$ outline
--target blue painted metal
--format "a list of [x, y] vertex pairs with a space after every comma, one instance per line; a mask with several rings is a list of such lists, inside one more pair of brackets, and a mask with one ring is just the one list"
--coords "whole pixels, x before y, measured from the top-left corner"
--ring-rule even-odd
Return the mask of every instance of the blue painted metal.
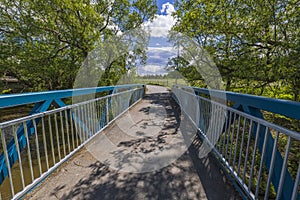
[[54, 99], [53, 102], [54, 106], [57, 107], [57, 108], [66, 106], [66, 104], [60, 99]]
[[275, 99], [266, 97], [252, 95], [235, 93], [235, 92], [222, 91], [218, 90], [212, 90], [201, 88], [193, 87], [194, 90], [196, 94], [201, 94], [210, 95], [211, 97], [215, 97], [217, 98], [224, 94], [226, 95], [226, 99], [229, 101], [240, 104], [244, 106], [251, 107], [261, 110], [269, 111], [270, 112], [275, 113], [291, 118], [296, 119], [300, 119], [300, 103], [292, 101], [279, 99]]
[[20, 94], [4, 95], [0, 95], [0, 108], [11, 107], [17, 106], [20, 105], [24, 105], [33, 103], [42, 102], [46, 100], [62, 99], [74, 96], [78, 96], [108, 91], [112, 90], [116, 87], [112, 86], [108, 86], [110, 87], [89, 88], [78, 89], [62, 90], [52, 91], [42, 92], [26, 93]]
[[[4, 95], [0, 95], [0, 109], [5, 108], [35, 103], [33, 108], [28, 115], [30, 115], [47, 111], [52, 104], [56, 107], [63, 107], [67, 105], [61, 99], [71, 97], [92, 94], [103, 92], [109, 92], [110, 95], [114, 90], [122, 88], [125, 89], [129, 89], [141, 87], [144, 87], [144, 85], [136, 84], [126, 85], [110, 86], [90, 88], [86, 88], [63, 90], [40, 92], [28, 93], [18, 94]], [[10, 167], [17, 161], [18, 157], [14, 139], [13, 139], [7, 144], [7, 149], [9, 157]], [[8, 174], [7, 166], [6, 166], [3, 151], [0, 157], [0, 186]], [[25, 148], [27, 144], [23, 125], [17, 130], [17, 135], [20, 151]], [[29, 138], [34, 133], [33, 120], [26, 123], [28, 131]], [[72, 114], [74, 122], [78, 123], [81, 127], [84, 124], [73, 117], [75, 116]], [[36, 119], [36, 125], [41, 120]], [[103, 127], [104, 123], [99, 126]]]
[[[282, 115], [287, 117], [296, 119], [300, 119], [300, 103], [286, 100], [279, 99], [275, 99], [264, 97], [245, 94], [241, 94], [232, 92], [215, 90], [211, 90], [200, 88], [192, 87], [197, 95], [203, 94], [218, 98], [218, 97], [226, 95], [226, 100], [230, 101], [235, 103], [233, 108], [240, 110], [246, 113], [259, 118], [264, 119], [261, 110], [263, 110]], [[283, 159], [278, 149], [276, 151], [275, 163], [273, 171], [272, 182], [276, 190], [278, 189], [283, 162]], [[294, 183], [294, 182], [287, 168], [282, 193], [280, 199], [289, 200], [291, 199]], [[269, 171], [271, 163], [272, 153], [272, 149], [274, 144], [274, 140], [269, 130], [266, 141], [267, 140], [265, 156], [265, 164], [268, 171]], [[261, 127], [259, 134], [259, 148], [260, 152], [262, 152], [264, 141], [265, 131], [265, 127]], [[254, 123], [254, 129], [251, 131], [255, 139], [257, 127]], [[300, 193], [297, 199], [300, 200]]]
[[[11, 139], [7, 146], [8, 155], [9, 157], [9, 161], [11, 166], [18, 160], [18, 156], [14, 139]], [[48, 109], [52, 102], [51, 100], [47, 100], [47, 101], [37, 103], [29, 114], [31, 115], [34, 114], [46, 111]], [[0, 156], [0, 186], [8, 174], [8, 171], [5, 164], [4, 154], [2, 153]], [[26, 138], [24, 132], [24, 128], [22, 124], [19, 129], [17, 131], [17, 136], [20, 150], [24, 149], [26, 146]], [[33, 121], [27, 121], [26, 124], [28, 135], [29, 137], [33, 135], [34, 132]], [[41, 120], [39, 119], [35, 119], [37, 125], [39, 121]]]
[[[276, 191], [277, 191], [279, 185], [280, 177], [281, 172], [283, 163], [283, 159], [278, 149], [276, 149], [275, 161], [274, 166], [272, 179], [271, 179]], [[284, 182], [283, 191], [281, 196], [280, 199], [284, 199], [287, 200], [291, 199], [293, 190], [294, 182], [287, 168], [285, 173], [286, 173]], [[267, 134], [267, 139], [265, 157], [265, 164], [268, 171], [269, 171], [271, 164], [272, 154], [272, 150], [274, 143], [274, 139], [272, 136], [270, 131], [268, 131]], [[266, 127], [261, 127], [260, 131], [259, 132], [259, 148], [260, 152], [262, 152], [264, 141], [265, 136], [266, 132], [265, 131]], [[248, 107], [247, 111], [245, 112], [256, 117], [263, 119], [263, 115], [259, 109], [256, 109], [252, 107]], [[254, 123], [254, 128], [252, 132], [252, 133], [255, 138], [256, 135], [257, 125], [255, 124]], [[300, 194], [299, 197], [298, 199], [300, 199]]]
[[117, 88], [122, 88], [127, 89], [131, 88], [140, 87], [144, 85], [136, 84], [131, 84], [133, 85], [129, 85], [107, 86], [103, 87], [87, 88], [74, 89], [62, 90], [50, 91], [42, 92], [24, 93], [20, 94], [2, 95], [0, 95], [0, 108], [12, 107], [20, 105], [24, 105], [34, 103], [41, 102], [47, 100], [62, 99], [70, 97], [85, 95], [102, 92], [108, 91], [112, 91]]

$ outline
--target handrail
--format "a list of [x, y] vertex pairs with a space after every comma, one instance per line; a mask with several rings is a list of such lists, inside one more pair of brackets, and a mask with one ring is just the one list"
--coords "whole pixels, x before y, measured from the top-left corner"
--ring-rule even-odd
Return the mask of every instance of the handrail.
[[238, 107], [238, 105], [241, 105], [245, 107], [250, 107], [258, 109], [267, 111], [278, 114], [291, 118], [296, 119], [300, 119], [300, 102], [296, 102], [288, 100], [270, 98], [268, 97], [258, 96], [246, 94], [242, 94], [234, 92], [218, 90], [202, 88], [194, 87], [188, 87], [180, 85], [176, 85], [175, 87], [182, 88], [186, 88], [193, 89], [196, 94], [200, 94], [209, 95], [212, 97], [216, 97], [217, 98], [223, 95], [226, 99], [227, 100], [235, 103], [237, 105], [234, 107]]
[[[298, 188], [300, 180], [300, 161], [294, 161], [299, 169], [294, 169], [292, 178], [287, 166], [290, 161], [289, 156], [293, 140], [299, 144], [300, 140], [300, 133], [290, 130], [264, 120], [261, 116], [260, 109], [265, 111], [264, 104], [266, 102], [280, 102], [282, 107], [285, 103], [290, 107], [294, 106], [294, 113], [300, 108], [300, 104], [297, 102], [285, 101], [255, 96], [214, 90], [213, 92], [206, 89], [175, 85], [172, 90], [173, 96], [178, 103], [181, 103], [182, 110], [199, 130], [199, 135], [208, 146], [212, 149], [215, 154], [232, 175], [250, 199], [257, 199], [260, 192], [260, 182], [262, 182], [263, 164], [266, 167], [268, 179], [264, 193], [264, 199], [268, 199], [271, 182], [276, 190], [277, 199], [300, 199]], [[241, 105], [245, 108], [249, 107], [248, 109], [240, 111], [235, 108], [228, 107], [228, 106], [199, 95], [200, 94], [209, 95], [220, 99], [221, 94], [226, 94], [227, 99]], [[193, 117], [193, 113], [188, 113], [190, 105], [195, 109], [199, 108], [199, 117]], [[259, 150], [261, 158], [259, 163], [255, 162], [258, 154], [256, 150]], [[255, 186], [255, 190], [250, 189], [254, 182], [254, 178], [258, 182]], [[284, 148], [284, 157], [282, 157], [278, 147]], [[287, 143], [286, 145], [282, 147], [282, 137], [286, 139]], [[253, 101], [259, 104], [255, 107], [250, 106], [254, 106]], [[197, 99], [197, 105], [191, 105]], [[255, 168], [260, 170], [258, 172], [253, 169]], [[250, 179], [246, 183], [246, 177]], [[253, 112], [246, 112], [250, 110], [251, 108]], [[260, 101], [264, 101], [264, 103], [259, 103]], [[250, 154], [253, 159], [250, 160]], [[248, 162], [251, 166], [247, 166]], [[259, 113], [260, 115], [254, 115]]]
[[[66, 105], [62, 107], [47, 111], [39, 109], [39, 112], [33, 112], [28, 116], [0, 123], [1, 146], [3, 151], [0, 156], [0, 185], [11, 172], [10, 171], [15, 162], [20, 159], [20, 153], [25, 148], [30, 149], [29, 145], [31, 136], [35, 136], [36, 144], [38, 149], [38, 143], [37, 134], [41, 134], [40, 126], [42, 126], [42, 131], [44, 144], [44, 149], [47, 149], [45, 142], [46, 138], [45, 134], [46, 122], [48, 119], [48, 133], [52, 131], [56, 132], [63, 131], [64, 128], [74, 129], [71, 137], [79, 137], [79, 143], [83, 142], [101, 130], [117, 117], [117, 115], [121, 113], [114, 113], [115, 118], [110, 118], [111, 106], [112, 106], [111, 101], [114, 99], [119, 99], [115, 96], [122, 96], [124, 101], [127, 93], [131, 95], [131, 102], [133, 103], [139, 100], [144, 94], [144, 85], [123, 85], [121, 86], [114, 86], [95, 88], [88, 88], [71, 90], [46, 92], [46, 96], [42, 93], [32, 93], [16, 95], [5, 95], [6, 102], [8, 98], [12, 99], [25, 98], [25, 101], [21, 104], [32, 102], [35, 96], [37, 101], [43, 98], [46, 102], [51, 100], [53, 98], [64, 98], [71, 97], [68, 95], [81, 95], [92, 94], [96, 92], [108, 91], [112, 94], [72, 105]], [[66, 152], [65, 147], [67, 144], [63, 140], [64, 152]], [[74, 145], [74, 138], [73, 139], [73, 150], [78, 149]], [[13, 181], [9, 175], [9, 177], [11, 186]], [[71, 147], [69, 142], [69, 153], [72, 148]], [[50, 126], [57, 128], [52, 130]], [[67, 133], [62, 132], [63, 137]], [[14, 192], [12, 188], [12, 196], [14, 196]], [[127, 107], [121, 108], [122, 110], [127, 109]], [[55, 124], [51, 124], [51, 123], [54, 119]], [[126, 89], [124, 90], [118, 91], [118, 89]], [[18, 105], [16, 101], [14, 105]], [[77, 138], [77, 146], [79, 146]], [[93, 120], [93, 123], [88, 121]], [[58, 123], [62, 126], [57, 126]], [[55, 144], [52, 140], [52, 145]], [[54, 158], [54, 163], [57, 163]], [[111, 92], [116, 91], [116, 93]]]
[[119, 89], [122, 88], [130, 88], [143, 87], [143, 85], [139, 84], [131, 84], [127, 85], [105, 86], [102, 87], [84, 88], [73, 89], [61, 90], [48, 91], [40, 92], [25, 93], [13, 94], [6, 95], [8, 94], [0, 95], [0, 108], [4, 108], [11, 107], [28, 104], [51, 100], [60, 99], [77, 96], [92, 94], [102, 92], [108, 91], [112, 91], [117, 88]]

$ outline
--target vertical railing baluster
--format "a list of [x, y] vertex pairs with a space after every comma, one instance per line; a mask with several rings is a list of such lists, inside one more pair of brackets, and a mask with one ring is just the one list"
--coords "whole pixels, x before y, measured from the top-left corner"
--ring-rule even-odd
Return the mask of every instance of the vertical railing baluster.
[[241, 142], [239, 155], [238, 166], [237, 174], [239, 175], [240, 173], [240, 167], [242, 158], [243, 148], [244, 143], [245, 131], [247, 119], [244, 117], [243, 127], [242, 136]]
[[70, 118], [68, 119], [70, 119], [71, 133], [72, 144], [73, 150], [75, 149], [75, 145], [74, 134], [74, 129], [73, 125], [74, 127], [73, 118], [73, 112], [71, 107], [70, 109]]
[[95, 101], [90, 104], [91, 108], [92, 122], [92, 126], [93, 134], [96, 134], [97, 133], [96, 126], [96, 118], [95, 105], [96, 101]]
[[292, 200], [296, 200], [299, 196], [298, 191], [300, 180], [300, 163], [299, 161], [297, 173], [294, 184], [292, 196]]
[[85, 135], [85, 142], [89, 137], [89, 121], [88, 117], [87, 104], [83, 104], [83, 113], [84, 119]]
[[76, 144], [76, 149], [80, 144], [80, 138], [81, 140], [80, 135], [80, 129], [79, 131], [80, 126], [77, 124], [79, 123], [78, 120], [78, 107], [75, 107], [74, 110], [74, 120], [77, 120], [75, 121], [74, 122], [75, 128]]
[[88, 127], [88, 138], [90, 138], [93, 134], [92, 127], [91, 118], [90, 103], [87, 103], [86, 106], [87, 123]]
[[80, 106], [78, 106], [77, 109], [77, 121], [76, 125], [77, 123], [78, 137], [78, 144], [77, 146], [81, 145], [83, 142], [82, 126], [81, 123], [82, 125], [81, 119], [82, 121], [81, 117], [81, 113]]
[[225, 124], [223, 136], [223, 142], [222, 151], [222, 155], [225, 159], [225, 155], [224, 154], [226, 142], [227, 142], [226, 139], [227, 133], [226, 135], [227, 131], [227, 128], [229, 119], [228, 116], [229, 118], [228, 113], [225, 109], [226, 114], [225, 112]]
[[102, 114], [101, 107], [101, 100], [98, 100], [100, 101], [96, 103], [96, 107], [97, 117], [97, 122], [96, 120], [97, 123], [96, 125], [97, 129], [97, 133], [101, 128], [101, 118], [102, 120], [101, 115]]
[[[66, 130], [66, 134], [68, 146], [68, 153], [72, 152], [71, 151], [71, 147], [70, 140], [69, 136], [70, 136], [69, 130], [68, 115], [67, 109], [65, 109], [65, 120]], [[70, 117], [71, 119], [71, 114]]]
[[265, 127], [266, 130], [265, 131], [264, 141], [263, 148], [261, 154], [261, 160], [259, 169], [259, 173], [258, 174], [256, 187], [255, 194], [255, 198], [259, 197], [258, 196], [259, 189], [261, 178], [263, 165], [265, 157], [265, 153], [267, 144], [268, 136], [267, 138], [269, 129], [268, 127]]
[[57, 117], [57, 113], [54, 113], [55, 128], [56, 134], [57, 145], [58, 153], [59, 160], [58, 163], [61, 159], [61, 151], [60, 144], [59, 135], [58, 128]]
[[231, 135], [232, 133], [230, 141], [231, 143], [230, 148], [230, 152], [228, 162], [230, 165], [232, 155], [233, 151], [232, 153], [232, 149], [234, 145], [234, 140], [233, 142], [234, 138], [235, 129], [236, 119], [236, 115], [238, 114], [234, 113], [234, 117], [233, 122], [232, 131]]
[[215, 139], [214, 144], [218, 147], [218, 151], [220, 148], [219, 143], [222, 129], [221, 126], [222, 122], [221, 115], [221, 109], [217, 104], [216, 106], [216, 129], [215, 136], [214, 141]]
[[84, 124], [83, 118], [82, 111], [83, 113], [82, 109], [82, 105], [81, 105], [79, 106], [78, 107], [79, 122], [80, 136], [80, 143], [81, 145], [84, 141], [84, 126], [83, 128]]
[[9, 156], [7, 151], [7, 147], [5, 139], [5, 136], [2, 129], [0, 127], [0, 132], [2, 143], [3, 150], [5, 158], [5, 162], [7, 169], [9, 178], [11, 193], [13, 197], [15, 193], [14, 190], [14, 185], [12, 177], [11, 168], [12, 166], [10, 165]]
[[253, 176], [253, 174], [255, 162], [256, 154], [258, 143], [259, 134], [260, 130], [260, 125], [258, 122], [256, 134], [254, 147], [253, 152], [252, 162], [250, 171], [250, 175], [248, 185], [248, 190], [250, 193], [251, 189], [252, 182]]
[[196, 120], [197, 128], [201, 127], [200, 126], [200, 107], [199, 98], [200, 97], [196, 96], [198, 108], [196, 108]]
[[273, 147], [271, 161], [269, 171], [267, 183], [266, 188], [264, 199], [266, 200], [268, 199], [269, 191], [271, 183], [271, 180], [273, 175], [274, 165], [276, 157], [277, 143], [278, 143], [279, 133], [280, 132], [276, 131], [276, 135]]
[[27, 147], [27, 153], [29, 162], [29, 166], [31, 175], [32, 183], [34, 180], [34, 175], [32, 161], [31, 152], [29, 140], [28, 130], [27, 127], [26, 122], [23, 122], [23, 126], [26, 139]]
[[96, 122], [95, 127], [96, 125], [96, 131], [98, 132], [100, 129], [100, 120], [101, 122], [100, 108], [101, 100], [100, 100], [96, 102], [95, 101], [95, 106], [96, 118]]
[[81, 106], [78, 106], [78, 123], [79, 123], [78, 125], [80, 133], [79, 136], [80, 134], [80, 141], [79, 145], [81, 145], [84, 141], [84, 135], [83, 131], [84, 133], [83, 127], [83, 123], [82, 110]]
[[87, 106], [88, 106], [89, 117], [90, 131], [91, 135], [90, 133], [90, 137], [94, 135], [93, 122], [93, 115], [91, 105], [93, 102], [89, 102]]
[[90, 129], [89, 127], [90, 133], [90, 137], [94, 135], [93, 124], [93, 120], [92, 122], [93, 118], [93, 114], [91, 108], [92, 101], [91, 101], [87, 104], [89, 119], [89, 123]]
[[284, 160], [282, 167], [280, 178], [279, 184], [276, 197], [276, 200], [279, 200], [281, 198], [282, 190], [283, 186], [286, 173], [287, 163], [289, 153], [291, 145], [291, 138], [292, 137], [288, 136], [288, 141], [286, 147], [285, 155]]
[[19, 164], [20, 172], [22, 187], [23, 190], [25, 188], [25, 184], [23, 171], [23, 167], [22, 163], [21, 154], [19, 146], [18, 138], [16, 130], [14, 125], [12, 125], [12, 131], [14, 138], [16, 149], [17, 151]]
[[89, 115], [90, 113], [89, 112], [88, 103], [84, 105], [85, 109], [85, 113], [86, 123], [87, 135], [87, 139], [89, 139], [90, 135], [90, 122]]
[[240, 131], [240, 127], [241, 115], [239, 115], [238, 118], [238, 123], [236, 136], [235, 147], [234, 154], [233, 163], [232, 165], [234, 170], [236, 158], [238, 146], [239, 136]]
[[216, 145], [214, 146], [218, 148], [218, 144], [219, 136], [218, 138], [219, 132], [219, 123], [220, 125], [219, 120], [219, 108], [216, 104], [215, 109], [215, 113], [216, 117], [215, 120], [214, 124], [215, 122], [215, 128], [214, 137], [213, 144]]
[[59, 113], [60, 117], [61, 130], [62, 138], [63, 148], [64, 158], [66, 155], [66, 149], [65, 138], [64, 129], [63, 116], [62, 111], [59, 112], [60, 114]]
[[85, 104], [82, 105], [81, 113], [83, 124], [82, 123], [83, 134], [84, 142], [87, 140], [88, 132], [86, 113]]
[[38, 132], [36, 123], [36, 119], [31, 120], [33, 121], [34, 129], [35, 138], [36, 146], [37, 155], [38, 163], [39, 168], [40, 176], [42, 175], [42, 169], [41, 160], [39, 146], [38, 136]]
[[228, 152], [228, 148], [230, 141], [230, 135], [231, 125], [232, 117], [232, 113], [233, 112], [229, 111], [229, 121], [227, 131], [227, 137], [226, 142], [227, 140], [226, 146], [225, 159], [228, 159], [228, 155], [229, 157]]
[[54, 165], [56, 164], [55, 157], [55, 152], [53, 138], [52, 125], [51, 121], [51, 117], [52, 116], [48, 115], [48, 122], [49, 130], [50, 138], [51, 150], [52, 154], [53, 164]]
[[251, 138], [251, 134], [252, 130], [253, 122], [254, 121], [250, 120], [249, 131], [248, 137], [246, 151], [245, 153], [244, 166], [242, 180], [243, 184], [245, 182], [245, 178], [247, 167], [247, 163], [249, 155], [249, 150]]
[[214, 128], [213, 127], [214, 130], [212, 134], [213, 138], [212, 136], [212, 144], [216, 145], [217, 143], [216, 144], [217, 137], [216, 137], [218, 133], [218, 121], [217, 123], [218, 117], [218, 110], [217, 105], [214, 105], [214, 114], [213, 112], [214, 118], [213, 120]]
[[108, 96], [106, 99], [106, 108], [105, 106], [106, 112], [106, 124], [110, 123], [109, 122], [109, 114], [108, 101]]
[[47, 170], [49, 170], [49, 163], [48, 158], [47, 143], [46, 139], [45, 128], [44, 117], [41, 117], [42, 121], [42, 134], [43, 138], [44, 150], [45, 154], [46, 166]]
[[205, 110], [206, 116], [206, 120], [205, 135], [207, 133], [210, 123], [210, 119], [209, 116], [211, 115], [211, 111], [212, 107], [211, 109], [211, 103], [210, 105], [207, 101], [206, 104], [206, 112]]

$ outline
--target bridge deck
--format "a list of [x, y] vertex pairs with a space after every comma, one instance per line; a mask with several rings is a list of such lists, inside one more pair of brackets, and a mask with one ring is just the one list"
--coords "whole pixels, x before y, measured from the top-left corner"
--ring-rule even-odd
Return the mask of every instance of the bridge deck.
[[83, 149], [61, 167], [37, 188], [28, 195], [25, 199], [150, 199], [242, 199], [219, 168], [211, 154], [199, 160], [197, 149], [200, 143], [196, 136], [185, 152], [182, 144], [186, 142], [182, 136], [180, 124], [182, 118], [179, 107], [174, 102], [165, 88], [153, 86], [148, 87], [147, 96], [96, 137]]

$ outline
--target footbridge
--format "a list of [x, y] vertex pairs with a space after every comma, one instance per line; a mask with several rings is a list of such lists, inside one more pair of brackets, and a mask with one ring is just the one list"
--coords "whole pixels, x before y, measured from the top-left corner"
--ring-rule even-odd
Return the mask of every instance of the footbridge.
[[[299, 131], [300, 103], [296, 102], [250, 95], [178, 85], [168, 88], [157, 86], [135, 84], [92, 88], [87, 88], [7, 95], [0, 95], [0, 110], [17, 110], [24, 106], [31, 109], [28, 115], [7, 120], [0, 122], [0, 189], [1, 199], [269, 199], [300, 200], [300, 135]], [[275, 118], [281, 120], [269, 120]]]

